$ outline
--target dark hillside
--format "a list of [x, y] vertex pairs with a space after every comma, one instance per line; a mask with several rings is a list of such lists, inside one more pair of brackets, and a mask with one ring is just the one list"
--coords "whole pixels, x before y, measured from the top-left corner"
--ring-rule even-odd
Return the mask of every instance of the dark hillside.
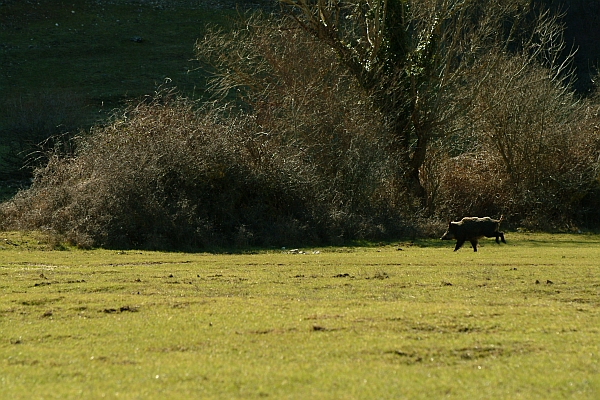
[[42, 93], [73, 93], [83, 97], [93, 110], [121, 105], [123, 99], [152, 93], [158, 84], [167, 78], [184, 91], [202, 90], [202, 80], [193, 71], [196, 65], [192, 63], [194, 42], [202, 36], [206, 24], [225, 25], [236, 13], [229, 2], [149, 1], [97, 1], [89, 0], [55, 1], [44, 0], [40, 1], [0, 1], [0, 92], [3, 98], [30, 98]]
[[[26, 179], [31, 172], [22, 169], [27, 154], [32, 152], [37, 144], [49, 137], [67, 132], [74, 133], [106, 118], [114, 108], [123, 106], [126, 100], [153, 94], [158, 86], [167, 82], [192, 98], [204, 95], [204, 77], [194, 61], [194, 43], [202, 37], [206, 24], [225, 26], [237, 15], [238, 10], [262, 6], [261, 1], [211, 0], [68, 0], [5, 0], [0, 2], [0, 182]], [[2, 187], [16, 187], [15, 182], [0, 185], [0, 200], [13, 193], [14, 189], [3, 192]]]

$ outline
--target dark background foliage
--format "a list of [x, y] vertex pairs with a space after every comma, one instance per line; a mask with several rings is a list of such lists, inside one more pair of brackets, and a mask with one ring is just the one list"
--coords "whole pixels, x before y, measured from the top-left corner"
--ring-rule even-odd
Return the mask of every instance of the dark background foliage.
[[[404, 150], [399, 149], [390, 130], [389, 108], [381, 107], [382, 92], [368, 89], [330, 44], [286, 17], [236, 13], [219, 5], [194, 2], [80, 2], [66, 15], [44, 0], [28, 9], [32, 19], [18, 18], [21, 2], [3, 2], [0, 6], [2, 73], [7, 79], [0, 89], [6, 94], [0, 120], [1, 179], [11, 196], [16, 188], [30, 187], [0, 206], [0, 229], [44, 229], [79, 246], [134, 247], [173, 249], [224, 246], [290, 246], [339, 243], [359, 239], [381, 240], [410, 235], [439, 235], [445, 221], [469, 215], [504, 216], [508, 226], [541, 229], [597, 228], [600, 224], [600, 122], [598, 102], [593, 82], [598, 61], [598, 5], [591, 0], [545, 1], [551, 10], [563, 10], [564, 40], [560, 40], [560, 26], [548, 21], [553, 36], [543, 53], [523, 45], [513, 47], [509, 56], [493, 46], [470, 62], [449, 62], [462, 65], [450, 79], [431, 84], [418, 68], [445, 65], [415, 46], [409, 73], [385, 79], [385, 91], [417, 84], [429, 89], [413, 93], [412, 100], [426, 105], [404, 116], [434, 122], [424, 133], [427, 140], [422, 163], [415, 171], [421, 190], [417, 193], [407, 184], [406, 155], [420, 144], [408, 141]], [[88, 77], [71, 71], [72, 78], [81, 82], [75, 89], [54, 70], [52, 51], [67, 52], [75, 60], [98, 63], [97, 58], [77, 58], [74, 52], [88, 23], [110, 24], [119, 37], [97, 37], [94, 46], [100, 48], [118, 44], [117, 58], [134, 56], [128, 66], [105, 64], [102, 79], [92, 71], [93, 87], [85, 87]], [[76, 15], [77, 23], [48, 43], [29, 40], [51, 21]], [[28, 52], [36, 55], [37, 69], [58, 77], [52, 84], [16, 71], [32, 71], [20, 58]], [[178, 28], [161, 38], [143, 26]], [[580, 47], [572, 59], [575, 70], [568, 69], [570, 43]], [[118, 105], [126, 97], [135, 99], [109, 113], [105, 104]], [[208, 27], [189, 18], [196, 12], [204, 22], [219, 22]], [[270, 11], [280, 9], [263, 3], [248, 5]], [[189, 53], [171, 46], [169, 40], [188, 46]], [[132, 40], [132, 26], [141, 36], [142, 42]], [[167, 85], [150, 94], [166, 78]], [[539, 14], [531, 12], [532, 27]], [[121, 90], [135, 88], [127, 97]]]

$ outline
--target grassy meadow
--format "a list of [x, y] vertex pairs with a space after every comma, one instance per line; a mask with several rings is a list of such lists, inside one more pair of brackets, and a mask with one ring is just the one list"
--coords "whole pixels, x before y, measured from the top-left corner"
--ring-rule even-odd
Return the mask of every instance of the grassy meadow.
[[172, 253], [141, 251], [85, 250], [51, 246], [39, 234], [0, 233], [0, 397], [15, 399], [48, 398], [290, 398], [347, 399], [398, 398], [493, 398], [594, 399], [600, 397], [600, 236], [508, 233], [506, 246], [484, 240], [478, 254], [467, 247], [453, 253], [453, 243], [432, 240], [351, 247], [286, 250], [264, 250], [242, 253]]

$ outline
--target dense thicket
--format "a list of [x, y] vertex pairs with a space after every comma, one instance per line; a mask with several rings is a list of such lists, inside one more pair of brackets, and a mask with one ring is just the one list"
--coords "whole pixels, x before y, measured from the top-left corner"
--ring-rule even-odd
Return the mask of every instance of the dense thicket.
[[[394, 206], [397, 196], [390, 181], [390, 161], [384, 149], [377, 114], [368, 106], [368, 99], [340, 69], [334, 54], [298, 30], [281, 30], [275, 25], [261, 20], [262, 25], [251, 32], [233, 34], [236, 45], [242, 45], [255, 56], [243, 54], [254, 61], [250, 77], [256, 81], [252, 99], [240, 112], [240, 106], [199, 105], [165, 91], [138, 104], [133, 104], [106, 126], [98, 127], [76, 139], [74, 156], [62, 154], [59, 147], [46, 167], [36, 171], [33, 186], [3, 206], [3, 226], [22, 229], [49, 229], [82, 246], [197, 247], [231, 245], [291, 245], [342, 242], [349, 239], [401, 234], [407, 225]], [[270, 92], [268, 98], [260, 95], [259, 84], [264, 84]], [[307, 69], [298, 61], [307, 59], [315, 61]]]
[[[312, 12], [314, 4], [302, 2], [307, 8], [290, 19], [254, 16], [243, 19], [232, 32], [212, 31], [197, 43], [198, 60], [213, 76], [214, 104], [199, 105], [166, 91], [132, 105], [104, 126], [97, 127], [75, 139], [75, 154], [63, 154], [61, 145], [49, 154], [49, 164], [36, 171], [33, 186], [0, 207], [1, 228], [47, 229], [83, 246], [199, 247], [221, 245], [286, 245], [338, 243], [348, 239], [396, 237], [408, 233], [435, 233], [435, 221], [471, 215], [504, 216], [509, 224], [548, 228], [600, 225], [600, 117], [598, 103], [592, 96], [584, 100], [574, 94], [560, 27], [553, 16], [542, 11], [525, 23], [515, 22], [519, 10], [509, 1], [497, 2], [507, 10], [500, 20], [470, 23], [486, 10], [475, 6], [441, 20], [436, 16], [454, 2], [415, 2], [414, 14], [394, 27], [413, 37], [394, 51], [392, 61], [405, 51], [402, 67], [379, 60], [361, 38], [347, 44], [363, 52], [357, 67], [344, 58], [344, 51], [311, 27], [309, 19], [326, 15]], [[382, 25], [363, 40], [379, 40], [380, 57], [390, 56], [383, 20], [371, 9]], [[350, 17], [363, 8], [350, 8], [329, 15]], [[507, 29], [499, 36], [489, 31], [499, 23]], [[363, 19], [352, 27], [373, 26]]]

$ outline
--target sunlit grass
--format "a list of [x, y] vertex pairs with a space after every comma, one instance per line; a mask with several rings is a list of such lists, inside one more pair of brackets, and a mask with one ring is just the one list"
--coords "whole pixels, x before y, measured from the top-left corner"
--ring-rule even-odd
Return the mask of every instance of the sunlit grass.
[[366, 247], [303, 249], [306, 254], [290, 254], [281, 250], [259, 251], [254, 254], [199, 254], [98, 250], [48, 250], [43, 239], [18, 233], [1, 233], [0, 240], [0, 385], [3, 398], [31, 398], [43, 393], [44, 398], [86, 397], [135, 398], [405, 398], [597, 398], [600, 393], [599, 349], [600, 339], [600, 237], [592, 235], [507, 234], [508, 246], [484, 241], [478, 253], [463, 249], [454, 253], [452, 244], [430, 241]]

